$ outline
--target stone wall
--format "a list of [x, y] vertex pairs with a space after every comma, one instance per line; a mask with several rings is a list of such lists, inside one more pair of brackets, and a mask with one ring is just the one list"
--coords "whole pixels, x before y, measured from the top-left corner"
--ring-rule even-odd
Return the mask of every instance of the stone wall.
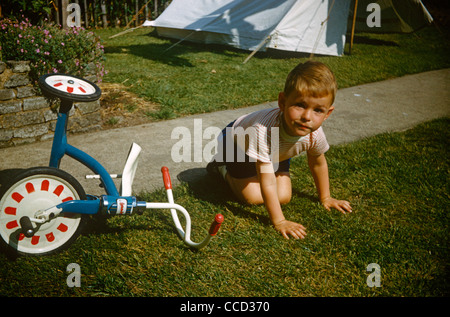
[[[50, 107], [45, 97], [37, 94], [28, 75], [30, 69], [29, 62], [25, 61], [9, 61], [5, 63], [0, 61], [0, 148], [8, 147], [26, 143], [41, 141], [51, 139], [55, 128], [57, 115]], [[68, 131], [72, 133], [86, 132], [99, 129], [101, 128], [100, 102], [98, 100], [94, 102], [84, 103], [75, 103], [70, 113]]]

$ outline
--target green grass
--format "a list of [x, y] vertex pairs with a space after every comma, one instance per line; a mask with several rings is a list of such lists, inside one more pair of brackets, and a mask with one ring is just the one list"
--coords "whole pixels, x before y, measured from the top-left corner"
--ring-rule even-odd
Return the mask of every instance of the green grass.
[[[108, 38], [123, 29], [96, 30], [105, 42], [106, 68], [109, 72], [104, 79], [108, 82], [123, 83], [131, 91], [151, 102], [159, 104], [160, 108], [149, 112], [149, 117], [155, 119], [166, 119], [186, 115], [249, 106], [276, 100], [284, 85], [284, 81], [289, 71], [300, 62], [304, 62], [309, 58], [309, 54], [285, 55], [275, 51], [271, 53], [257, 53], [248, 63], [242, 64], [250, 52], [217, 45], [201, 45], [184, 42], [165, 52], [175, 41], [157, 37], [151, 28], [142, 28], [112, 39]], [[435, 27], [427, 27], [413, 34], [358, 34], [351, 54], [340, 57], [314, 56], [314, 58], [329, 65], [336, 75], [340, 88], [397, 77], [402, 75], [450, 67], [448, 30], [444, 29], [441, 34]]]
[[[383, 134], [350, 144], [332, 147], [327, 155], [333, 196], [352, 201], [354, 209], [352, 214], [344, 215], [324, 210], [318, 202], [305, 157], [293, 159], [292, 174], [294, 191], [293, 200], [283, 208], [286, 217], [307, 226], [308, 237], [303, 240], [286, 240], [271, 227], [264, 207], [245, 207], [235, 202], [225, 185], [209, 178], [174, 188], [175, 201], [189, 210], [193, 221], [193, 239], [198, 240], [203, 234], [214, 214], [220, 211], [225, 217], [225, 222], [217, 237], [202, 251], [194, 251], [186, 247], [176, 236], [168, 211], [146, 211], [143, 216], [135, 215], [93, 221], [85, 233], [67, 251], [47, 257], [22, 257], [9, 260], [5, 254], [0, 254], [0, 295], [7, 296], [234, 296], [294, 297], [299, 296], [426, 296], [448, 296], [449, 222], [449, 119], [439, 119], [404, 132]], [[71, 263], [78, 263], [81, 269], [81, 287], [69, 288], [66, 284], [66, 266]], [[366, 269], [370, 263], [377, 263], [381, 269], [381, 287], [369, 288], [365, 282], [369, 274]], [[151, 193], [140, 194], [141, 198], [153, 201], [165, 201], [165, 193], [161, 190]]]

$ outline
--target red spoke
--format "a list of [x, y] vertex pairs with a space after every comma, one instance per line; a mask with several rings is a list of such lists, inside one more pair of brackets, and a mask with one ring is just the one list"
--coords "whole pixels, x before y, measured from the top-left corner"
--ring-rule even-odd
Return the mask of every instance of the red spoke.
[[34, 186], [32, 183], [27, 183], [25, 186], [27, 191], [29, 194], [35, 191]]

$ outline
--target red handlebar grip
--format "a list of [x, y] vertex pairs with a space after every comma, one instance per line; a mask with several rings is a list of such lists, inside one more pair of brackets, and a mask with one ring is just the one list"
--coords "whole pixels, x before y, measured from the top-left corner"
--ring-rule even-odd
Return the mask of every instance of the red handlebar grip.
[[212, 236], [215, 236], [220, 228], [221, 225], [224, 220], [224, 216], [221, 214], [216, 214], [216, 215], [213, 222], [212, 222], [211, 226], [209, 230], [209, 234]]
[[163, 179], [166, 190], [171, 189], [172, 189], [171, 178], [170, 179], [169, 169], [165, 166], [164, 165], [161, 169], [161, 171], [163, 175]]

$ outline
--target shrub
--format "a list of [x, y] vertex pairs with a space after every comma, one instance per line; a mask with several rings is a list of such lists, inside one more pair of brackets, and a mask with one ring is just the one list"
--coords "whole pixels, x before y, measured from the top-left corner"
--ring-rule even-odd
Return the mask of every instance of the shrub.
[[94, 33], [79, 27], [64, 29], [57, 25], [51, 24], [45, 24], [42, 26], [33, 26], [27, 18], [20, 22], [8, 19], [0, 20], [0, 56], [2, 61], [13, 60], [29, 60], [31, 69], [30, 76], [36, 85], [38, 79], [41, 75], [53, 72], [70, 74], [82, 77], [90, 75], [95, 75], [98, 82], [100, 82], [105, 73], [103, 63], [104, 59], [103, 55], [104, 51], [99, 37], [95, 36]]

